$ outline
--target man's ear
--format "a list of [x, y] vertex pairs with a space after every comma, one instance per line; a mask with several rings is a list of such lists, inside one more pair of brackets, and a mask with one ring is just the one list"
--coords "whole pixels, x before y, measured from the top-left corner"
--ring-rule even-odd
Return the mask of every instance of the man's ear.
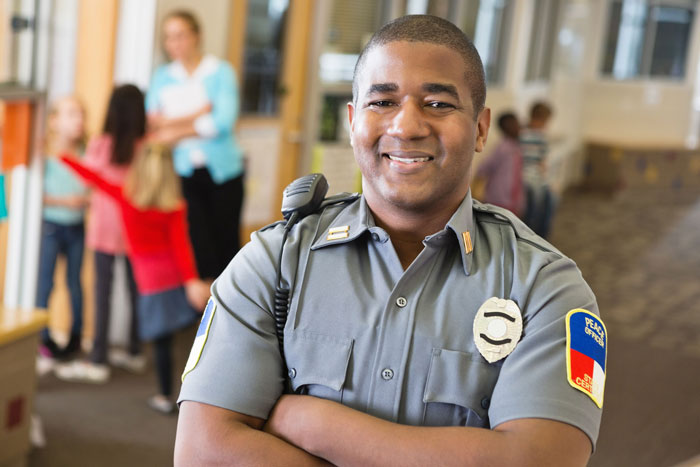
[[355, 112], [355, 108], [353, 102], [348, 102], [347, 105], [348, 115], [348, 119], [350, 127], [350, 142], [351, 146], [353, 145], [354, 123]]
[[475, 146], [475, 152], [482, 152], [484, 149], [487, 140], [489, 128], [490, 128], [491, 114], [490, 108], [484, 107], [481, 111], [477, 117], [477, 132]]

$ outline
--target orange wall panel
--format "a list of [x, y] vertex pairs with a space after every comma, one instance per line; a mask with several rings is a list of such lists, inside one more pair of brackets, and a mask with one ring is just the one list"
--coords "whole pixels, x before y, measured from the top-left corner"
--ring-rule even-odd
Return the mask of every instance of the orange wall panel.
[[2, 163], [0, 170], [5, 171], [19, 165], [27, 165], [29, 161], [32, 111], [32, 105], [30, 101], [13, 101], [4, 103], [5, 112], [4, 119], [4, 124], [2, 127], [2, 154], [1, 159]]

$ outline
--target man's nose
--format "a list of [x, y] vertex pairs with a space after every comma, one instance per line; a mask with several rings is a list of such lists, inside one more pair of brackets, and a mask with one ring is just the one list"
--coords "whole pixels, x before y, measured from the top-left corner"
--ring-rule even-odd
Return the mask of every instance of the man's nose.
[[422, 108], [418, 103], [408, 102], [402, 104], [397, 112], [393, 117], [390, 125], [387, 131], [387, 135], [403, 139], [413, 139], [427, 137], [430, 133], [430, 127]]

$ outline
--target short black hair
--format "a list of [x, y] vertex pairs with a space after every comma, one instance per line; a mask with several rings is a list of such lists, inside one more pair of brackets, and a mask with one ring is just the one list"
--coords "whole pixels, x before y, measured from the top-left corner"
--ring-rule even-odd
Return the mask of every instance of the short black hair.
[[552, 107], [547, 103], [543, 101], [537, 101], [532, 104], [530, 111], [530, 120], [546, 120], [550, 118], [553, 112]]
[[486, 90], [485, 74], [482, 61], [476, 48], [470, 39], [454, 24], [442, 18], [430, 15], [408, 15], [396, 19], [388, 23], [375, 32], [360, 54], [355, 66], [353, 78], [353, 102], [357, 102], [358, 94], [358, 77], [363, 67], [365, 59], [369, 51], [376, 47], [399, 41], [422, 42], [446, 46], [460, 54], [464, 60], [465, 64], [467, 82], [471, 88], [471, 97], [476, 117], [485, 106]]
[[514, 121], [517, 123], [519, 122], [515, 113], [508, 111], [510, 112], [505, 112], [499, 115], [498, 120], [498, 127], [504, 132], [508, 132], [507, 128], [508, 124]]

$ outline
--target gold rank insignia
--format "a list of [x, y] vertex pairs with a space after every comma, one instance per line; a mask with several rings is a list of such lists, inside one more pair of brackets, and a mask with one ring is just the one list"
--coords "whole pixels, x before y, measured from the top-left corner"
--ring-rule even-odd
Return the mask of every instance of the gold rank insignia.
[[469, 231], [466, 231], [462, 233], [463, 240], [465, 248], [465, 252], [466, 254], [470, 254], [473, 250], [473, 246], [470, 233]]
[[327, 240], [331, 241], [332, 240], [336, 240], [348, 238], [349, 234], [349, 226], [345, 225], [347, 226], [342, 226], [330, 228], [328, 232]]

